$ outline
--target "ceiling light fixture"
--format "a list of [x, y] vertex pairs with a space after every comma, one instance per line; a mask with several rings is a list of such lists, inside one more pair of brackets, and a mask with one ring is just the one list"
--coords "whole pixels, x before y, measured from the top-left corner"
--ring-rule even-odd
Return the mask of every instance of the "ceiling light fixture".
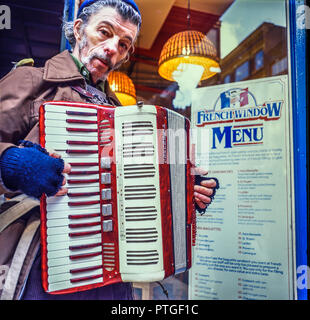
[[118, 99], [121, 103], [124, 106], [131, 105], [135, 105], [136, 103], [136, 92], [135, 87], [132, 81], [125, 73], [118, 71], [111, 71], [107, 79], [108, 81], [111, 89], [116, 95]]

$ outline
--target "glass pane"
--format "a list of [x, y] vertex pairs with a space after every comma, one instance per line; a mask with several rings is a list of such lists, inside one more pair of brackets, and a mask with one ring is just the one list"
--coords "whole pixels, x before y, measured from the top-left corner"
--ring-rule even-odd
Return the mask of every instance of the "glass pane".
[[[139, 39], [134, 56], [136, 63], [124, 68], [131, 71], [131, 76], [136, 86], [138, 98], [147, 103], [158, 105], [171, 109], [190, 119], [194, 125], [196, 120], [192, 118], [192, 100], [195, 96], [195, 90], [213, 88], [223, 88], [220, 94], [204, 100], [202, 105], [210, 107], [211, 101], [216, 100], [213, 107], [219, 110], [229, 110], [224, 114], [229, 115], [231, 108], [241, 108], [237, 110], [246, 110], [251, 104], [256, 105], [255, 95], [243, 83], [247, 84], [251, 81], [288, 74], [288, 55], [286, 13], [286, 0], [226, 0], [218, 2], [213, 0], [191, 1], [191, 30], [197, 30], [206, 35], [216, 50], [219, 68], [214, 68], [215, 72], [211, 77], [193, 82], [196, 75], [195, 71], [189, 72], [184, 78], [177, 81], [168, 80], [158, 75], [158, 62], [161, 50], [170, 36], [186, 29], [188, 12], [185, 1], [178, 0], [174, 2], [152, 46], [148, 49], [139, 48]], [[246, 261], [252, 259], [250, 255], [254, 249], [250, 246], [256, 241], [257, 234], [245, 244], [245, 239], [239, 239], [237, 234], [232, 238], [223, 232], [223, 237], [230, 239], [226, 244], [215, 239], [213, 235], [227, 225], [227, 219], [233, 221], [238, 213], [231, 210], [229, 215], [225, 214], [224, 202], [231, 197], [237, 199], [228, 192], [238, 192], [237, 188], [225, 183], [221, 187], [228, 191], [215, 195], [214, 204], [217, 200], [216, 207], [208, 209], [205, 215], [197, 217], [198, 234], [196, 252], [200, 257], [197, 265], [193, 269], [193, 274], [191, 279], [193, 287], [192, 298], [197, 299], [219, 299], [225, 290], [230, 293], [232, 299], [268, 298], [266, 283], [255, 284], [261, 287], [260, 291], [256, 297], [250, 295], [254, 287], [249, 281], [255, 279], [250, 276], [236, 279], [236, 287], [227, 287], [227, 283], [215, 276], [214, 266], [221, 267], [229, 261], [221, 260], [224, 264], [220, 266], [219, 262], [221, 257], [216, 255], [217, 246], [228, 247], [228, 242], [235, 242], [236, 248], [244, 246], [248, 248], [232, 254], [234, 259]], [[188, 299], [189, 272], [162, 281], [161, 283], [168, 291], [170, 299]], [[152, 284], [144, 291], [157, 299], [166, 299], [162, 288], [157, 284]], [[248, 126], [240, 137], [237, 131], [230, 138], [237, 142], [242, 138], [250, 140], [254, 138], [252, 127]], [[255, 132], [257, 140], [261, 139], [262, 129], [257, 128]], [[224, 141], [224, 133], [218, 132], [218, 139]], [[252, 213], [247, 213], [244, 207], [242, 216], [249, 217]], [[229, 172], [233, 159], [224, 168]], [[238, 83], [234, 89], [224, 90], [231, 87], [234, 83]], [[235, 266], [231, 264], [231, 277], [235, 276], [232, 270]], [[198, 231], [206, 226], [210, 231]], [[217, 164], [225, 160], [218, 157]], [[244, 152], [240, 146], [240, 155]], [[183, 23], [178, 30], [176, 26]], [[170, 51], [176, 50], [175, 45]], [[206, 145], [213, 142], [205, 141]], [[242, 211], [239, 210], [239, 220]], [[248, 289], [242, 290], [242, 286]], [[245, 124], [241, 122], [240, 127]]]

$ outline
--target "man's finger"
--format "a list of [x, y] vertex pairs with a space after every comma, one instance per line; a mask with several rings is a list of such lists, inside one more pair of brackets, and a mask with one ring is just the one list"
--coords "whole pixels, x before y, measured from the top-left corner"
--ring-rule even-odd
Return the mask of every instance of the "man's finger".
[[194, 197], [199, 199], [201, 201], [205, 203], [210, 204], [212, 201], [211, 197], [205, 195], [197, 192], [194, 192]]
[[194, 186], [194, 191], [196, 191], [198, 193], [203, 194], [207, 196], [212, 196], [214, 194], [214, 190], [213, 188], [209, 188], [197, 185]]
[[67, 194], [68, 190], [67, 188], [62, 188], [54, 195], [57, 196], [63, 196]]
[[208, 174], [208, 171], [200, 167], [195, 167], [194, 170], [195, 174], [198, 175], [203, 175], [203, 176]]
[[47, 149], [48, 152], [51, 157], [56, 158], [61, 158], [61, 156], [52, 149]]
[[202, 202], [199, 198], [195, 197], [195, 201], [197, 205], [198, 205], [200, 209], [205, 209], [207, 205], [206, 203]]
[[70, 173], [71, 171], [71, 165], [68, 163], [66, 163], [65, 162], [64, 167], [63, 173]]
[[217, 183], [216, 180], [212, 179], [207, 179], [209, 180], [203, 180], [201, 181], [201, 185], [208, 188], [213, 188], [217, 187]]

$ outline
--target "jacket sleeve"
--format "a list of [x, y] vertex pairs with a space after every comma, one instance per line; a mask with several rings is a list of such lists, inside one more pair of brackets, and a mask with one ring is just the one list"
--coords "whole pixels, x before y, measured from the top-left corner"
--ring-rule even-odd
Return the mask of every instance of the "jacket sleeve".
[[[31, 67], [19, 67], [5, 76], [5, 77], [0, 80], [0, 157], [7, 148], [15, 146], [18, 142], [26, 136], [30, 130], [30, 117], [32, 110], [33, 104], [32, 102], [36, 88], [34, 82], [34, 77], [32, 76]], [[8, 191], [5, 187], [0, 176], [0, 194]]]

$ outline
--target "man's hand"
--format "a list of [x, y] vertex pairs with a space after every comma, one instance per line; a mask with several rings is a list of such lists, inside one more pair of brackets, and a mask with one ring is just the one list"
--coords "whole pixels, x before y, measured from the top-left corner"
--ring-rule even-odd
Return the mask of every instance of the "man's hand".
[[[214, 179], [209, 179], [207, 180], [203, 180], [199, 183], [201, 184], [196, 184], [194, 187], [194, 198], [197, 205], [202, 210], [206, 208], [212, 201], [215, 191], [218, 187], [218, 182]], [[205, 170], [201, 168], [195, 168], [195, 174], [197, 175], [204, 176], [208, 174], [209, 173]]]
[[[54, 195], [57, 196], [63, 196], [67, 194], [68, 190], [66, 187], [60, 187], [62, 188]], [[67, 163], [64, 163], [64, 168], [62, 172], [63, 174], [67, 174], [70, 173], [71, 169], [71, 165]], [[53, 151], [49, 151], [49, 155], [52, 157], [57, 158], [61, 158], [59, 154], [52, 150]], [[62, 186], [64, 186], [66, 183], [66, 177], [64, 177], [62, 184]]]

